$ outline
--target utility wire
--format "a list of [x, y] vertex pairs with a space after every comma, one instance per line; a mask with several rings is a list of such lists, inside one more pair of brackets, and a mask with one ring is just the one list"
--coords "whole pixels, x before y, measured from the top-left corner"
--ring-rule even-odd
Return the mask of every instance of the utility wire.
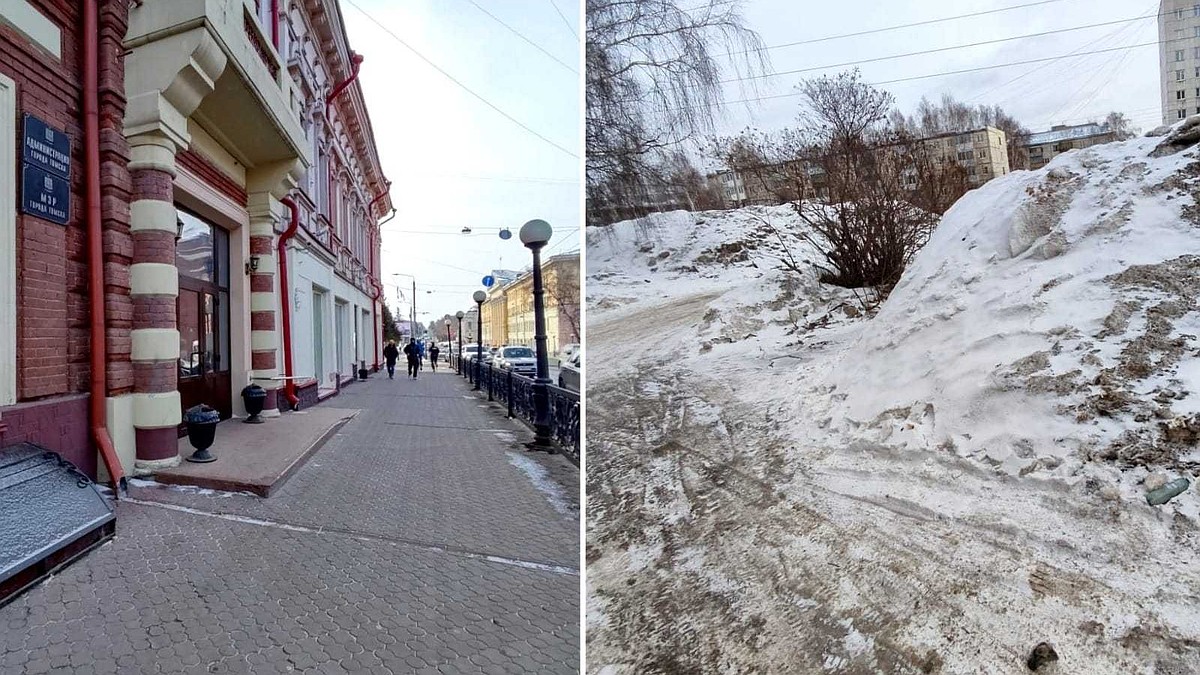
[[[1026, 60], [951, 71], [947, 71], [903, 78], [867, 83], [871, 86], [875, 86], [983, 71], [1008, 67], [1053, 61], [1069, 58], [1132, 49], [1169, 43], [1176, 40], [1163, 40], [1132, 45], [1072, 53], [1058, 56]], [[723, 101], [719, 104], [725, 106], [739, 104], [804, 96], [802, 92], [790, 92], [790, 93]], [[1190, 38], [1180, 38], [1179, 40], [1192, 39]], [[683, 107], [682, 109], [690, 109], [690, 107]], [[651, 112], [666, 112], [663, 110]]]
[[[763, 49], [771, 50], [794, 46], [818, 43], [894, 31], [909, 28], [1004, 12], [1013, 10], [1062, 2], [1064, 0], [1041, 0], [1041, 1], [953, 16], [879, 28], [851, 33], [823, 37], [769, 46]], [[735, 55], [749, 53], [752, 49], [738, 52], [731, 52], [726, 55]]]
[[496, 22], [533, 47], [560, 65], [577, 75], [580, 73], [572, 66], [561, 60], [532, 40], [493, 14], [473, 0], [465, 0]]
[[578, 41], [579, 37], [578, 33], [567, 18], [559, 8], [555, 0], [549, 0], [555, 11], [562, 20], [575, 39]]
[[576, 153], [553, 141], [515, 118], [469, 87], [426, 57], [420, 52], [406, 42], [390, 29], [370, 14], [364, 10], [353, 0], [345, 0], [349, 4], [369, 19], [369, 20], [428, 65], [462, 89], [499, 114], [537, 138], [572, 157], [578, 159], [579, 157]]
[[826, 70], [847, 66], [873, 63], [929, 54], [940, 53], [962, 49], [1058, 34], [1119, 24], [1128, 24], [1141, 20], [1145, 20], [1152, 17], [1143, 15], [1132, 18], [1064, 28], [983, 41], [893, 55], [792, 70], [769, 74], [757, 75], [728, 79], [721, 82], [723, 84], [773, 77], [779, 75], [787, 75]]
[[[971, 103], [975, 101], [988, 96], [998, 90], [1004, 89], [1016, 82], [1044, 69], [1052, 66], [1051, 62], [1037, 66], [1016, 77], [973, 97], [966, 99], [965, 103]], [[1109, 32], [1096, 39], [1086, 43], [1069, 53], [1068, 55], [1074, 55], [1079, 52], [1116, 36], [1125, 31], [1124, 27]], [[1148, 10], [1143, 16], [1147, 16], [1151, 13], [1155, 12], [1158, 5], [1157, 1], [1152, 4]], [[1007, 100], [1007, 97], [1000, 99]]]

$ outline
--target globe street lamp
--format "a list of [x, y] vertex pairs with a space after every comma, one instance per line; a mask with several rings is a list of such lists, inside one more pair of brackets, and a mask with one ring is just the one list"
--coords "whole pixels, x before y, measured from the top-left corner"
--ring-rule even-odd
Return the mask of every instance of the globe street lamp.
[[487, 297], [486, 293], [480, 290], [475, 292], [472, 297], [477, 305], [477, 352], [475, 360], [475, 365], [476, 373], [474, 390], [480, 390], [481, 386], [480, 382], [482, 373], [482, 305]]
[[545, 220], [535, 219], [524, 224], [519, 233], [520, 241], [532, 251], [533, 263], [532, 268], [535, 329], [536, 376], [533, 384], [535, 447], [554, 453], [551, 437], [548, 387], [550, 383], [548, 362], [543, 280], [541, 266], [540, 251], [551, 239], [553, 232], [551, 227]]
[[460, 310], [455, 315], [458, 321], [458, 360], [457, 365], [459, 374], [465, 376], [465, 369], [463, 366], [462, 339], [462, 323], [465, 313]]

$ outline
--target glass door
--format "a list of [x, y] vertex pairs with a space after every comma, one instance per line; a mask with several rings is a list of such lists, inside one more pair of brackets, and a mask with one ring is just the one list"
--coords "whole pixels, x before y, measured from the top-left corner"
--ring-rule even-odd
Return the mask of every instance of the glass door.
[[205, 404], [219, 411], [222, 420], [232, 416], [232, 400], [230, 366], [228, 233], [188, 212], [179, 210], [178, 217], [182, 227], [176, 250], [176, 263], [179, 270], [179, 293], [177, 301], [177, 324], [180, 336], [178, 378], [178, 388], [184, 410], [196, 405]]

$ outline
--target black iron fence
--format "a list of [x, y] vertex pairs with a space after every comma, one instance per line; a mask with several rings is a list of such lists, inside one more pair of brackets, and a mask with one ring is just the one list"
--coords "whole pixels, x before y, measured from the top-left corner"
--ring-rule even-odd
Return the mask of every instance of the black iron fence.
[[[506, 405], [509, 417], [519, 419], [532, 427], [535, 423], [536, 414], [534, 388], [534, 379], [473, 360], [455, 357], [456, 371], [491, 401]], [[575, 461], [579, 462], [580, 450], [580, 394], [548, 383], [547, 390], [551, 435], [558, 446]]]

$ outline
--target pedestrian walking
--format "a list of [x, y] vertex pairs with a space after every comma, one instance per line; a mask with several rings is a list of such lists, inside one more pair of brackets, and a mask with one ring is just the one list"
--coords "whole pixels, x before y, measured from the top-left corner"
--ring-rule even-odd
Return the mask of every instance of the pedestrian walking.
[[407, 358], [408, 375], [413, 379], [417, 379], [419, 367], [419, 349], [414, 338], [410, 338], [410, 342], [405, 347], [403, 351]]
[[437, 344], [433, 343], [430, 347], [429, 353], [432, 372], [436, 373], [439, 354], [440, 350]]
[[382, 352], [386, 362], [389, 379], [394, 379], [394, 375], [396, 362], [399, 357], [400, 352], [394, 340], [390, 340]]

